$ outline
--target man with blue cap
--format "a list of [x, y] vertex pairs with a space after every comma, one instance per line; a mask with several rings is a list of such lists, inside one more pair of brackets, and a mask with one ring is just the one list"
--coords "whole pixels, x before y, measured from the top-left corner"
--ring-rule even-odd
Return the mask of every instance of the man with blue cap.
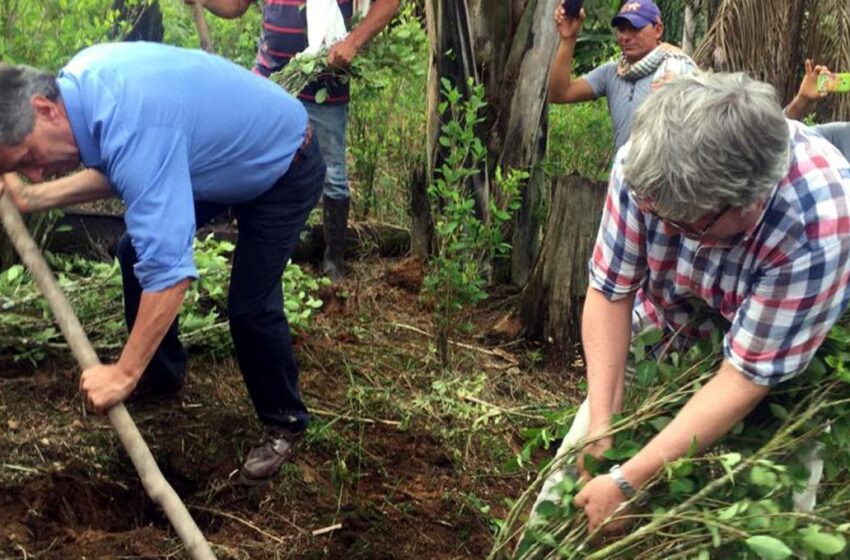
[[619, 149], [628, 139], [634, 113], [648, 93], [665, 81], [678, 75], [690, 74], [697, 70], [695, 63], [677, 47], [661, 42], [664, 28], [659, 7], [651, 0], [627, 0], [610, 23], [616, 29], [616, 37], [622, 53], [619, 60], [607, 62], [579, 79], [571, 79], [574, 52], [580, 28], [585, 17], [583, 8], [576, 18], [567, 16], [561, 3], [557, 6], [554, 17], [561, 41], [551, 68], [549, 83], [549, 101], [553, 103], [571, 103], [591, 100], [606, 96], [614, 128], [615, 148]]

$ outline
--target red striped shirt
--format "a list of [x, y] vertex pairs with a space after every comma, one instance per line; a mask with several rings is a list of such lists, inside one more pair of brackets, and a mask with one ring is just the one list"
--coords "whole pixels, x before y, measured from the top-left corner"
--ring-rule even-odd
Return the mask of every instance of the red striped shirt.
[[[307, 48], [306, 21], [306, 0], [263, 0], [263, 24], [256, 62], [255, 71], [267, 77], [272, 73], [281, 70], [296, 54]], [[323, 88], [327, 90], [327, 97], [324, 103], [348, 103], [350, 93], [348, 83], [339, 81], [329, 74], [310, 84], [300, 92], [296, 92], [299, 98], [314, 101], [317, 94]], [[352, 0], [336, 0], [346, 23], [350, 22], [353, 11]]]

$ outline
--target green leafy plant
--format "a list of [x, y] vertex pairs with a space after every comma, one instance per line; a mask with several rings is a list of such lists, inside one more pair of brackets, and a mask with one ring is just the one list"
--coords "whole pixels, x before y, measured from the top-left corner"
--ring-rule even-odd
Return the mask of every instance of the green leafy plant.
[[501, 227], [508, 221], [519, 206], [518, 196], [521, 183], [528, 177], [527, 173], [517, 170], [511, 171], [506, 178], [497, 169], [496, 180], [500, 197], [491, 197], [489, 201], [489, 222], [476, 217], [473, 198], [468, 189], [467, 181], [477, 174], [486, 156], [486, 149], [476, 134], [475, 127], [483, 120], [479, 113], [485, 107], [483, 86], [469, 82], [470, 97], [464, 101], [459, 90], [443, 78], [441, 92], [444, 100], [439, 107], [440, 113], [448, 115], [438, 141], [446, 154], [444, 162], [434, 173], [434, 179], [428, 190], [434, 222], [435, 249], [429, 259], [424, 284], [424, 295], [433, 306], [433, 316], [437, 349], [442, 365], [447, 368], [449, 361], [449, 338], [452, 333], [469, 327], [463, 316], [469, 307], [487, 297], [482, 264], [507, 253], [510, 247], [504, 240]]
[[[583, 512], [572, 507], [572, 500], [581, 487], [572, 465], [585, 442], [579, 442], [560, 459], [545, 466], [537, 480], [515, 503], [497, 538], [491, 557], [539, 558], [640, 559], [669, 557], [686, 559], [725, 558], [753, 559], [847, 557], [846, 541], [850, 526], [846, 519], [850, 473], [846, 467], [850, 459], [850, 370], [846, 369], [850, 355], [850, 333], [841, 325], [835, 327], [806, 373], [780, 387], [721, 442], [703, 455], [692, 454], [673, 462], [648, 485], [649, 503], [643, 507], [635, 505], [629, 519], [638, 526], [616, 539], [609, 539], [598, 548], [592, 544], [596, 535], [588, 534]], [[656, 346], [661, 338], [656, 331], [638, 339], [632, 350], [637, 375], [629, 390], [624, 414], [616, 418], [610, 432], [615, 444], [598, 463], [591, 465], [592, 472], [605, 472], [608, 463], [625, 461], [632, 456], [671, 420], [683, 404], [713, 376], [722, 357], [718, 335], [683, 352], [669, 352], [663, 360], [651, 358], [646, 346]], [[801, 462], [811, 446], [820, 446], [825, 469], [816, 507], [810, 514], [794, 511], [792, 495], [804, 486], [809, 475]], [[568, 476], [556, 490], [558, 498], [540, 503], [520, 545], [510, 553], [507, 543], [522, 528], [521, 516], [547, 476], [556, 468], [567, 468]], [[543, 444], [535, 435], [528, 444]], [[560, 434], [564, 424], [550, 430]]]
[[[262, 11], [260, 5], [253, 4], [240, 18], [227, 19], [214, 16], [208, 10], [205, 14], [213, 49], [217, 54], [225, 57], [246, 68], [252, 68], [256, 59], [257, 39], [261, 32]], [[196, 27], [191, 14], [191, 9], [181, 0], [159, 0], [163, 16], [164, 42], [188, 48], [199, 48], [199, 40]]]
[[[324, 49], [316, 54], [299, 53], [281, 70], [268, 77], [293, 94], [297, 94], [307, 85], [320, 77], [330, 77], [344, 83], [354, 78], [361, 82], [365, 88], [379, 90], [387, 86], [387, 70], [407, 70], [417, 65], [421, 55], [423, 42], [427, 41], [421, 25], [413, 15], [412, 6], [406, 6], [392, 25], [372, 39], [358, 54], [347, 68], [332, 67], [328, 62], [328, 50]], [[326, 99], [327, 91], [323, 89], [317, 93], [316, 102], [321, 103]]]
[[610, 115], [605, 100], [600, 99], [591, 102], [561, 105], [551, 105], [549, 110], [550, 126], [548, 148], [543, 164], [544, 168], [549, 175], [556, 176], [567, 174], [577, 174], [583, 177], [600, 181], [606, 181], [614, 154], [614, 141]]
[[[426, 34], [420, 22], [412, 12], [412, 4], [406, 4], [389, 28], [384, 31], [372, 48], [395, 51], [394, 59], [400, 63], [386, 66], [374, 63], [369, 71], [369, 78], [352, 80], [352, 101], [349, 108], [348, 137], [347, 143], [355, 211], [358, 219], [374, 218], [401, 224], [407, 224], [407, 196], [411, 179], [415, 172], [424, 168], [426, 151], [421, 140], [426, 136], [427, 110], [425, 100], [428, 43]], [[389, 56], [378, 56], [377, 60], [386, 60]]]
[[[97, 351], [107, 354], [120, 350], [126, 338], [126, 329], [123, 316], [121, 271], [117, 261], [109, 262], [94, 261], [77, 256], [64, 257], [49, 255], [49, 260], [61, 287], [66, 294]], [[230, 271], [230, 256], [234, 249], [233, 243], [215, 240], [211, 235], [202, 240], [196, 240], [194, 255], [200, 278], [189, 287], [179, 318], [181, 339], [187, 346], [209, 352], [229, 351], [231, 343], [226, 322], [226, 301]], [[51, 353], [67, 352], [67, 348], [38, 289], [21, 265], [14, 265], [0, 274], [0, 337], [4, 342], [4, 353], [16, 360], [26, 360], [35, 364]], [[290, 263], [284, 272], [283, 281], [285, 298], [284, 309], [293, 332], [308, 329], [314, 312], [324, 304], [315, 296], [321, 285], [328, 285], [330, 280], [314, 278], [296, 264]]]

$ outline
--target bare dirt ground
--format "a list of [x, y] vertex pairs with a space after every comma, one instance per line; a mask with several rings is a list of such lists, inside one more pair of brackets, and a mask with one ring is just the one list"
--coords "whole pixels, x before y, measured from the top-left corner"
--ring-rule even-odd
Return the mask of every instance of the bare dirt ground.
[[[494, 521], [505, 513], [505, 503], [526, 487], [532, 470], [506, 471], [505, 466], [522, 446], [521, 430], [546, 424], [541, 413], [575, 402], [566, 390], [575, 381], [565, 371], [544, 368], [534, 347], [512, 342], [495, 343], [473, 334], [456, 345], [452, 371], [438, 368], [429, 336], [429, 315], [410, 288], [408, 271], [388, 273], [386, 262], [359, 263], [339, 292], [329, 295], [312, 331], [297, 338], [303, 393], [316, 418], [301, 450], [275, 481], [258, 489], [239, 487], [234, 475], [258, 428], [238, 370], [228, 355], [193, 355], [185, 391], [173, 399], [128, 406], [166, 477], [185, 502], [219, 558], [479, 559], [489, 552]], [[77, 390], [78, 368], [59, 357], [37, 367], [3, 363], [0, 372], [0, 558], [32, 559], [185, 558], [185, 551], [163, 515], [146, 496], [132, 466], [105, 418], [84, 413]], [[473, 318], [481, 334], [501, 316], [510, 300], [503, 297], [486, 302]]]

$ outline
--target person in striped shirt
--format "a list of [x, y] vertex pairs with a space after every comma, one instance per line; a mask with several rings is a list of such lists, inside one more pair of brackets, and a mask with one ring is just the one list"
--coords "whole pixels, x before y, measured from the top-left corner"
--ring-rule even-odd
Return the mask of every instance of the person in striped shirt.
[[[698, 319], [702, 313], [721, 317], [729, 325], [723, 341], [724, 360], [713, 379], [695, 394], [673, 421], [631, 459], [610, 474], [593, 477], [576, 497], [576, 505], [584, 510], [592, 529], [616, 511], [626, 496], [642, 486], [667, 463], [685, 455], [694, 439], [701, 449], [715, 442], [753, 409], [774, 386], [803, 372], [850, 299], [850, 164], [834, 146], [800, 122], [787, 120], [772, 87], [741, 74], [700, 74], [673, 79], [647, 98], [637, 111], [630, 138], [615, 159], [603, 215], [590, 264], [590, 282], [583, 314], [583, 343], [587, 365], [589, 418], [586, 434], [605, 432], [622, 403], [629, 343], [634, 332], [651, 324], [669, 333], [681, 330], [693, 336], [707, 335], [711, 326]], [[613, 442], [603, 438], [589, 445], [585, 451], [599, 457]]]
[[[302, 92], [294, 92], [306, 107], [328, 169], [323, 194], [323, 223], [326, 245], [323, 262], [323, 273], [336, 282], [344, 276], [344, 258], [345, 240], [350, 204], [350, 191], [346, 167], [345, 148], [346, 129], [350, 91], [348, 83], [340, 83], [330, 74], [304, 88]], [[254, 71], [266, 77], [282, 69], [298, 53], [307, 48], [306, 21], [306, 0], [262, 0], [263, 19]], [[341, 68], [347, 67], [366, 43], [386, 26], [398, 11], [401, 0], [374, 0], [365, 16], [344, 39], [333, 45], [328, 54], [328, 63]], [[225, 18], [236, 18], [242, 16], [256, 0], [203, 0], [204, 6], [215, 15]], [[336, 0], [348, 27], [353, 11], [352, 0]], [[324, 88], [328, 97], [317, 102], [317, 93]], [[197, 0], [184, 0], [189, 5]]]

